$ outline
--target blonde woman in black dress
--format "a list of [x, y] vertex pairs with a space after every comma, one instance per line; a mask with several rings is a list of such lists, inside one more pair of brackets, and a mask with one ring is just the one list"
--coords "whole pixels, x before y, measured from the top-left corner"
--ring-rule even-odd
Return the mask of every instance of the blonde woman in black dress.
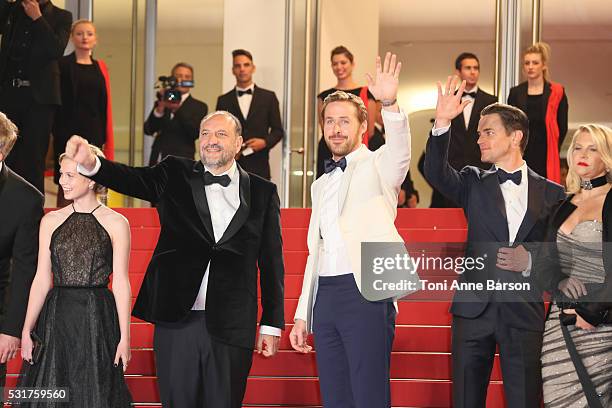
[[[32, 286], [21, 340], [23, 365], [19, 387], [55, 388], [64, 387], [68, 389], [69, 405], [58, 405], [79, 408], [127, 408], [131, 406], [131, 399], [123, 374], [130, 359], [130, 334], [129, 329], [131, 292], [128, 274], [130, 243], [129, 224], [123, 216], [100, 203], [97, 196], [101, 187], [77, 172], [77, 163], [64, 156], [60, 156], [60, 184], [66, 198], [73, 201], [71, 205], [44, 215], [40, 225], [38, 267]], [[30, 333], [35, 332], [44, 345], [41, 357], [35, 363], [32, 359], [33, 342]], [[55, 407], [53, 403], [21, 404], [30, 407]], [[108, 288], [111, 273], [113, 287], [111, 292]], [[99, 148], [91, 146], [92, 151], [101, 155]]]

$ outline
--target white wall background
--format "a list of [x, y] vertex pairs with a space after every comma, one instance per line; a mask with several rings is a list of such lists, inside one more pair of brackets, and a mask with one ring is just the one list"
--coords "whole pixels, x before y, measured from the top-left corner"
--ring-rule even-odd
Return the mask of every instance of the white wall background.
[[319, 55], [319, 90], [323, 91], [336, 85], [337, 80], [332, 71], [330, 57], [331, 50], [337, 46], [343, 45], [351, 51], [355, 58], [355, 67], [353, 73], [353, 78], [359, 85], [366, 85], [365, 72], [373, 73], [375, 69], [375, 59], [378, 54], [379, 44], [379, 2], [370, 0], [321, 0], [320, 36]]

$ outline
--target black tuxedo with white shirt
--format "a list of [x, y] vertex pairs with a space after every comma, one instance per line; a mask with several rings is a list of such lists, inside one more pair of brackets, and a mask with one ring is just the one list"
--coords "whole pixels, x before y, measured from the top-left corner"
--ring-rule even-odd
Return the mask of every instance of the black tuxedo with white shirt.
[[[484, 169], [489, 169], [492, 165], [481, 162], [481, 153], [477, 143], [478, 137], [477, 130], [481, 112], [485, 107], [498, 101], [496, 97], [478, 88], [475, 92], [474, 98], [472, 98], [471, 109], [467, 126], [466, 125], [466, 112], [455, 117], [451, 122], [451, 134], [448, 153], [448, 159], [450, 164], [454, 169], [459, 170], [466, 166], [473, 166]], [[434, 188], [432, 194], [431, 203], [430, 208], [453, 208], [459, 205]]]
[[448, 159], [451, 166], [457, 170], [461, 170], [464, 166], [473, 166], [484, 169], [490, 168], [491, 164], [482, 162], [480, 149], [477, 143], [478, 137], [478, 125], [480, 118], [480, 114], [485, 107], [498, 101], [496, 97], [478, 88], [475, 92], [475, 98], [470, 98], [472, 101], [468, 124], [466, 127], [466, 119], [464, 114], [460, 114], [451, 121], [451, 134], [449, 146]]
[[266, 148], [249, 155], [241, 155], [238, 161], [242, 168], [249, 172], [256, 174], [266, 179], [270, 180], [269, 152], [284, 136], [280, 112], [279, 102], [274, 92], [254, 85], [252, 89], [252, 98], [248, 112], [245, 117], [240, 107], [236, 87], [217, 99], [216, 110], [223, 110], [231, 113], [239, 119], [242, 127], [242, 135], [245, 141], [254, 138], [262, 138], [266, 140]]
[[[495, 167], [487, 171], [468, 165], [458, 172], [449, 163], [448, 152], [452, 129], [438, 136], [430, 135], [427, 144], [424, 169], [428, 180], [446, 196], [463, 208], [468, 224], [466, 258], [485, 257], [484, 268], [468, 270], [459, 277], [459, 282], [484, 283], [485, 289], [456, 291], [451, 308], [453, 315], [453, 402], [455, 407], [484, 407], [496, 345], [500, 347], [501, 363], [508, 407], [538, 407], [541, 390], [540, 358], [544, 320], [544, 309], [537, 281], [531, 274], [507, 271], [496, 267], [497, 252], [500, 247], [523, 245], [532, 251], [532, 256], [536, 258], [537, 252], [533, 243], [543, 241], [551, 211], [565, 195], [562, 187], [541, 177], [526, 167], [519, 188], [512, 187], [503, 194]], [[488, 281], [504, 283], [529, 283], [528, 290], [486, 290]], [[506, 211], [523, 199], [519, 194], [527, 181], [526, 202], [522, 203], [524, 218], [511, 217]]]
[[101, 158], [101, 168], [91, 179], [118, 192], [155, 203], [159, 214], [161, 232], [133, 311], [134, 316], [153, 323], [164, 322], [178, 322], [186, 317], [195, 302], [205, 272], [210, 261], [206, 310], [209, 317], [208, 328], [213, 335], [230, 344], [247, 348], [254, 346], [257, 318], [257, 269], [260, 269], [263, 313], [261, 324], [284, 329], [283, 289], [284, 285], [284, 272], [280, 226], [280, 205], [276, 186], [239, 168], [240, 176], [240, 206], [221, 239], [215, 242], [203, 177], [204, 169], [201, 162], [170, 156], [155, 166], [135, 168]]
[[[0, 333], [14, 337], [20, 338], [26, 313], [30, 289], [36, 271], [38, 252], [38, 242], [39, 224], [43, 214], [44, 197], [38, 190], [14, 172], [4, 163], [0, 161]], [[4, 387], [4, 378], [6, 371], [6, 365], [2, 364], [0, 368], [0, 387]]]
[[[159, 214], [161, 230], [158, 241], [133, 310], [133, 315], [156, 324], [155, 343], [160, 391], [164, 405], [221, 407], [230, 406], [225, 396], [231, 394], [231, 407], [240, 406], [255, 342], [258, 309], [257, 298], [258, 267], [261, 290], [262, 325], [284, 329], [284, 272], [280, 223], [280, 204], [275, 184], [238, 168], [239, 198], [238, 207], [221, 237], [216, 240], [211, 215], [211, 207], [206, 194], [203, 163], [191, 160], [169, 156], [154, 167], [135, 168], [102, 159], [98, 172], [90, 178], [116, 191], [154, 203]], [[192, 311], [201, 291], [206, 273], [205, 312]], [[202, 339], [201, 345], [195, 344], [201, 359], [192, 351], [194, 339]], [[194, 378], [201, 376], [203, 380], [193, 385]]]

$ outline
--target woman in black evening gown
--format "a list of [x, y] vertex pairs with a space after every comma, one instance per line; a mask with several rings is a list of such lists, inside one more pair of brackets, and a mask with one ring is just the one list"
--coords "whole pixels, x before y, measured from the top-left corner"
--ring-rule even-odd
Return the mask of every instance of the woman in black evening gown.
[[[40, 246], [37, 271], [32, 286], [22, 336], [22, 350], [23, 364], [19, 387], [54, 388], [67, 388], [69, 404], [50, 402], [28, 402], [21, 405], [29, 407], [126, 408], [131, 407], [131, 397], [124, 379], [124, 373], [130, 358], [129, 316], [131, 292], [128, 275], [130, 240], [129, 224], [123, 216], [99, 203], [97, 196], [99, 186], [77, 172], [76, 163], [67, 157], [60, 156], [61, 170], [60, 184], [67, 199], [73, 200], [71, 205], [45, 215], [41, 223], [39, 240]], [[36, 362], [32, 360], [32, 332], [42, 340], [42, 354]], [[109, 278], [113, 274], [113, 291], [108, 290]], [[100, 150], [92, 146], [94, 152], [101, 154]]]
[[[55, 168], [54, 181], [59, 185], [59, 156], [64, 152], [67, 141], [73, 135], [81, 135], [87, 139], [89, 143], [103, 149], [107, 157], [112, 159], [112, 116], [110, 106], [110, 100], [107, 68], [103, 61], [94, 59], [91, 55], [97, 43], [96, 28], [90, 20], [77, 20], [72, 26], [70, 39], [75, 48], [74, 52], [59, 59], [62, 104], [57, 111], [53, 131]], [[58, 188], [57, 207], [64, 207], [70, 203], [63, 196], [63, 190]]]

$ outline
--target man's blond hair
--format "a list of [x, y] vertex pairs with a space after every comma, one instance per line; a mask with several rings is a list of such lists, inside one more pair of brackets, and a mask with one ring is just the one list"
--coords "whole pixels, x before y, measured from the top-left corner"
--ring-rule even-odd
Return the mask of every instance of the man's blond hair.
[[324, 122], [325, 118], [325, 111], [327, 107], [330, 103], [337, 102], [347, 102], [355, 105], [357, 118], [360, 124], [366, 121], [368, 117], [368, 113], [364, 103], [360, 97], [353, 94], [338, 90], [325, 98], [322, 109], [321, 114], [321, 118]]
[[0, 152], [5, 160], [12, 149], [17, 139], [18, 131], [17, 127], [4, 113], [0, 112]]

